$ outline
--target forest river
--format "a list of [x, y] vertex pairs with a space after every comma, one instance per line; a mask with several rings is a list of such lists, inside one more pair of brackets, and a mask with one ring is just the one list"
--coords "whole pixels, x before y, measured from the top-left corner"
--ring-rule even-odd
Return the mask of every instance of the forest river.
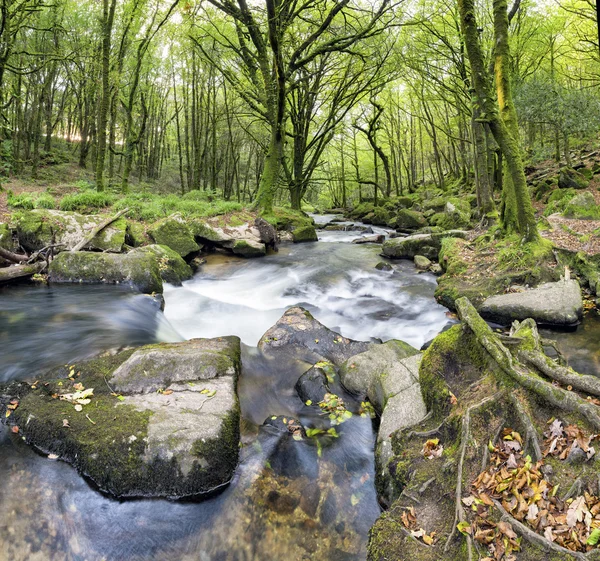
[[[53, 366], [77, 361], [105, 350], [160, 341], [177, 341], [197, 337], [236, 335], [242, 339], [243, 369], [238, 388], [242, 412], [242, 450], [236, 476], [224, 493], [202, 502], [177, 502], [162, 500], [113, 501], [96, 491], [68, 465], [39, 455], [4, 427], [0, 428], [0, 561], [108, 560], [281, 561], [348, 561], [365, 559], [368, 531], [380, 512], [374, 485], [373, 447], [375, 435], [371, 419], [355, 416], [338, 427], [339, 438], [316, 454], [313, 448], [285, 445], [277, 434], [259, 428], [269, 416], [283, 415], [300, 419], [305, 426], [318, 422], [295, 395], [294, 385], [299, 375], [291, 365], [269, 363], [255, 348], [260, 337], [292, 304], [304, 306], [327, 327], [355, 340], [401, 339], [419, 348], [452, 321], [433, 297], [436, 281], [432, 274], [418, 274], [411, 261], [395, 262], [393, 271], [377, 271], [379, 246], [350, 244], [361, 233], [320, 231], [320, 242], [282, 246], [277, 254], [251, 261], [219, 254], [211, 255], [199, 273], [182, 287], [166, 286], [164, 315], [150, 298], [115, 287], [69, 285], [48, 287], [25, 285], [0, 290], [0, 383], [16, 378], [31, 379]], [[574, 333], [553, 335], [579, 371], [598, 375], [600, 321], [591, 317]], [[352, 405], [354, 399], [337, 386], [333, 389]], [[321, 216], [319, 222], [333, 217]]]

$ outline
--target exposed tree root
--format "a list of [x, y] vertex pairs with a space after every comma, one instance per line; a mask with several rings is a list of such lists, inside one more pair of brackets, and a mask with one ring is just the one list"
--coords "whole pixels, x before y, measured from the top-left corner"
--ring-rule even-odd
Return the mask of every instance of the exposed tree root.
[[501, 516], [501, 520], [509, 523], [515, 532], [519, 534], [526, 540], [535, 545], [540, 547], [546, 551], [552, 551], [563, 555], [567, 555], [572, 558], [585, 561], [589, 558], [583, 553], [572, 551], [552, 542], [541, 535], [532, 530], [509, 514], [503, 507], [499, 501], [492, 499], [496, 508]]
[[533, 366], [551, 379], [585, 393], [589, 395], [600, 396], [600, 380], [598, 377], [577, 373], [570, 369], [562, 366], [557, 365], [548, 360], [541, 352], [522, 351], [517, 354], [519, 359]]
[[519, 399], [514, 393], [510, 393], [509, 398], [521, 423], [525, 430], [526, 440], [524, 445], [524, 449], [529, 448], [532, 459], [536, 462], [542, 459], [542, 452], [538, 436], [537, 431], [529, 414]]
[[556, 387], [524, 369], [520, 365], [516, 366], [513, 357], [509, 351], [498, 339], [487, 324], [479, 315], [471, 303], [465, 298], [456, 299], [456, 306], [460, 319], [471, 329], [478, 341], [488, 352], [502, 370], [506, 374], [520, 385], [538, 395], [550, 404], [565, 411], [576, 412], [586, 419], [595, 429], [600, 430], [600, 416], [598, 412], [598, 407], [590, 403], [571, 392]]
[[[466, 451], [470, 434], [470, 417], [472, 411], [479, 408], [497, 398], [498, 394], [487, 397], [478, 403], [468, 408], [464, 414], [462, 422], [460, 455], [457, 470], [457, 481], [455, 493], [455, 516], [452, 528], [454, 528], [448, 537], [444, 549], [446, 554], [456, 533], [457, 524], [466, 520], [465, 514], [462, 504], [462, 489], [463, 469]], [[468, 556], [469, 561], [473, 560], [473, 542], [471, 536], [467, 534]]]

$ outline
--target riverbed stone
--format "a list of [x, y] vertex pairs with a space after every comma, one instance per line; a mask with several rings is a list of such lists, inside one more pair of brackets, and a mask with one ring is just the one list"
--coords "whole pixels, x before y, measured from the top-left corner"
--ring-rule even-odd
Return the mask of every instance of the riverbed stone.
[[322, 401], [327, 393], [329, 393], [328, 380], [326, 369], [316, 365], [300, 376], [295, 386], [295, 389], [301, 400], [305, 403], [310, 402], [315, 405]]
[[444, 232], [434, 233], [415, 234], [407, 237], [390, 239], [385, 241], [383, 245], [383, 256], [396, 259], [414, 259], [415, 255], [422, 255], [431, 260], [436, 259], [441, 246], [442, 239], [450, 237], [461, 238], [466, 238], [468, 232], [461, 230], [449, 230]]
[[160, 275], [163, 281], [177, 286], [181, 286], [182, 282], [190, 279], [193, 275], [192, 269], [177, 252], [166, 246], [153, 244], [132, 250], [131, 254], [140, 253], [151, 253], [158, 259], [158, 263]]
[[196, 242], [192, 233], [185, 220], [178, 214], [175, 214], [160, 220], [153, 224], [148, 230], [148, 234], [156, 244], [164, 245], [172, 249], [184, 258], [187, 256], [200, 250], [201, 248]]
[[549, 325], [564, 326], [574, 325], [580, 322], [583, 314], [583, 304], [580, 286], [576, 280], [572, 279], [542, 284], [536, 288], [512, 293], [493, 296], [485, 300], [479, 308], [479, 313], [486, 319], [503, 324], [509, 324], [515, 320], [523, 320], [527, 318], [533, 318], [537, 323]]
[[369, 243], [382, 244], [385, 239], [385, 235], [381, 234], [374, 234], [376, 235], [362, 237], [352, 241], [353, 244], [365, 244]]
[[427, 221], [421, 212], [407, 209], [400, 209], [395, 217], [389, 221], [389, 226], [401, 231], [408, 231], [415, 230], [427, 226]]
[[[19, 405], [5, 421], [17, 427], [28, 442], [43, 452], [54, 454], [75, 467], [102, 491], [118, 498], [137, 497], [194, 497], [211, 493], [227, 484], [232, 477], [238, 461], [240, 409], [236, 393], [240, 348], [239, 338], [199, 339], [179, 343], [144, 347], [58, 369], [50, 375], [44, 385], [28, 386], [26, 393], [18, 396]], [[79, 411], [70, 400], [82, 388], [93, 391]], [[214, 362], [217, 354], [221, 363]]]
[[78, 251], [80, 252], [63, 252], [56, 256], [50, 264], [48, 271], [49, 282], [64, 283], [72, 282], [87, 283], [112, 284], [127, 284], [144, 293], [162, 293], [163, 289], [159, 263], [156, 255], [150, 252], [139, 252], [135, 251], [125, 254], [116, 254]]
[[257, 346], [264, 354], [271, 355], [285, 352], [313, 364], [321, 360], [327, 360], [339, 366], [350, 357], [369, 349], [374, 344], [348, 339], [329, 329], [316, 320], [308, 311], [300, 307], [291, 307], [261, 338]]
[[250, 239], [237, 239], [233, 244], [231, 248], [234, 254], [239, 255], [245, 257], [255, 257], [264, 256], [266, 252], [265, 244], [259, 241], [255, 241]]
[[385, 407], [388, 399], [414, 383], [410, 373], [402, 364], [401, 360], [420, 353], [419, 351], [403, 341], [392, 340], [383, 344], [375, 346], [367, 351], [352, 357], [340, 367], [340, 379], [342, 384], [349, 392], [359, 396], [363, 399], [367, 397], [377, 410], [381, 413]]
[[[99, 225], [107, 219], [107, 215], [83, 215], [73, 212], [44, 209], [36, 209], [29, 211], [19, 211], [13, 215], [16, 226], [16, 230], [19, 243], [22, 247], [31, 252], [36, 251], [51, 244], [64, 244], [54, 250], [56, 252], [69, 250], [86, 237]], [[94, 250], [117, 253], [122, 251], [125, 240], [127, 225], [125, 218], [121, 217], [106, 227], [87, 244], [83, 249]]]
[[318, 237], [314, 226], [309, 224], [294, 228], [292, 231], [292, 239], [294, 243], [300, 243], [318, 241]]
[[393, 266], [389, 263], [383, 262], [384, 261], [377, 263], [378, 264], [374, 267], [378, 270], [385, 271], [391, 271], [393, 270]]
[[424, 271], [427, 270], [431, 267], [432, 263], [431, 260], [424, 256], [420, 255], [416, 255], [413, 259], [415, 264], [416, 269]]

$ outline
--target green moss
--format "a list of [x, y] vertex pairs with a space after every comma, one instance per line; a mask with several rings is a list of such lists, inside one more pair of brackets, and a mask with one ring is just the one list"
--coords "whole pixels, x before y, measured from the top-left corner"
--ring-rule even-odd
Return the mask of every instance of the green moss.
[[272, 213], [263, 214], [262, 216], [265, 220], [273, 225], [279, 231], [283, 230], [292, 231], [296, 229], [314, 225], [313, 220], [302, 212], [286, 208], [275, 207]]
[[295, 228], [292, 232], [292, 236], [294, 243], [311, 242], [318, 241], [318, 237], [315, 229], [313, 225], [308, 225], [304, 226]]
[[145, 253], [150, 253], [154, 255], [158, 261], [158, 266], [162, 280], [171, 284], [177, 285], [181, 285], [182, 281], [190, 279], [193, 275], [192, 269], [182, 258], [179, 254], [167, 246], [157, 245], [149, 245], [133, 251]]
[[146, 234], [144, 225], [138, 222], [128, 222], [127, 226], [126, 237], [126, 241], [130, 246], [135, 247], [141, 247], [151, 242]]
[[441, 240], [441, 248], [439, 254], [439, 263], [447, 274], [452, 275], [459, 275], [465, 272], [468, 268], [467, 263], [462, 259], [461, 255], [462, 249], [467, 243], [465, 240], [458, 238], [452, 238], [448, 237]]
[[148, 229], [148, 233], [155, 243], [169, 247], [175, 251], [182, 257], [184, 257], [199, 250], [200, 249], [194, 238], [187, 224], [182, 220], [180, 216], [174, 215], [157, 222]]

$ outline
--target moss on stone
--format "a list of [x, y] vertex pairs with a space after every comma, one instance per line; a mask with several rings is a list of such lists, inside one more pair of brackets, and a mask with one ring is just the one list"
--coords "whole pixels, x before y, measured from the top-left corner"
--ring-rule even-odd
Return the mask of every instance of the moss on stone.
[[150, 253], [154, 255], [158, 261], [158, 266], [161, 277], [163, 281], [177, 286], [181, 285], [182, 281], [190, 279], [193, 275], [192, 269], [182, 258], [177, 252], [166, 246], [155, 244], [133, 250], [133, 252], [140, 253]]
[[294, 243], [313, 242], [318, 241], [318, 237], [315, 229], [313, 225], [308, 225], [296, 228], [292, 232], [292, 236]]
[[166, 245], [178, 253], [181, 257], [185, 257], [192, 253], [197, 252], [200, 248], [196, 242], [188, 226], [179, 215], [172, 215], [155, 223], [148, 229], [148, 233], [155, 243], [162, 245]]

